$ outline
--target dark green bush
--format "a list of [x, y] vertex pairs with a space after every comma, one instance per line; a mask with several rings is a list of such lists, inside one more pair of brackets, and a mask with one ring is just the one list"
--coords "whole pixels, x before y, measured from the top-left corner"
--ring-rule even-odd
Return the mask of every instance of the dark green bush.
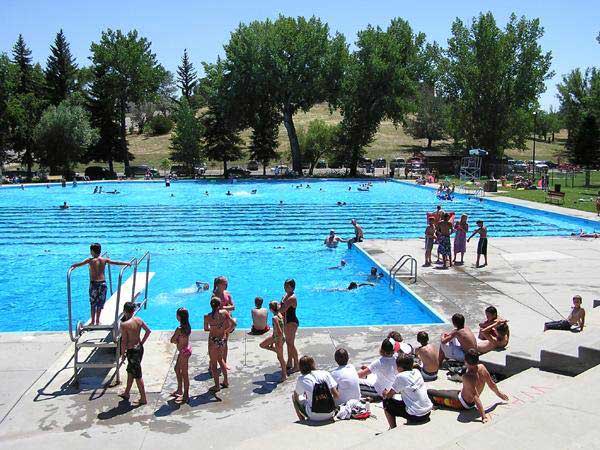
[[166, 134], [170, 132], [174, 125], [173, 121], [168, 117], [161, 115], [156, 115], [150, 120], [148, 124], [150, 129], [151, 134], [156, 135], [162, 135]]

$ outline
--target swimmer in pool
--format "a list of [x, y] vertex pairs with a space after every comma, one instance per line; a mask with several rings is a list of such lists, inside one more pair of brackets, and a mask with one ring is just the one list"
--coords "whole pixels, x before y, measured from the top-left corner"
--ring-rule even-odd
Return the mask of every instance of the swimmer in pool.
[[340, 262], [340, 265], [331, 267], [327, 268], [329, 269], [341, 269], [345, 267], [347, 263], [346, 262], [343, 258]]
[[232, 192], [228, 190], [226, 194], [227, 196], [231, 196], [234, 194], [230, 193]]
[[204, 282], [200, 281], [196, 281], [197, 291], [197, 292], [210, 290], [209, 289], [210, 287], [209, 283]]
[[339, 242], [346, 242], [346, 240], [340, 237], [335, 234], [335, 230], [332, 229], [329, 234], [325, 239], [323, 244], [330, 248], [336, 248]]
[[379, 272], [378, 272], [376, 267], [371, 267], [370, 274], [368, 277], [368, 280], [371, 281], [377, 281], [382, 278], [384, 277], [383, 273]]
[[326, 289], [327, 291], [332, 292], [341, 292], [353, 290], [366, 286], [371, 287], [375, 286], [375, 283], [369, 282], [358, 283], [354, 281], [350, 282], [347, 288], [336, 288]]
[[60, 209], [61, 209], [65, 210], [69, 208], [69, 206], [66, 201], [62, 204], [64, 205], [60, 205]]

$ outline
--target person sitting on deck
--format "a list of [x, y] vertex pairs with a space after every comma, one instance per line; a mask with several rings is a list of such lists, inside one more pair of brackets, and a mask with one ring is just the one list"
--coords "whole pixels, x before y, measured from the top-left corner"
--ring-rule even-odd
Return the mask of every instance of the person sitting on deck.
[[394, 346], [391, 340], [387, 338], [383, 340], [380, 349], [380, 358], [371, 363], [369, 366], [362, 366], [358, 373], [360, 380], [361, 395], [368, 397], [381, 397], [384, 391], [390, 389], [395, 378], [396, 372], [396, 367], [394, 355]]
[[263, 303], [263, 299], [260, 297], [255, 297], [255, 307], [251, 311], [252, 321], [252, 325], [250, 334], [257, 335], [261, 335], [269, 331], [270, 329], [267, 323], [267, 319], [268, 313], [267, 309], [262, 307]]
[[559, 330], [570, 331], [573, 327], [577, 327], [579, 331], [583, 331], [585, 323], [585, 309], [581, 307], [582, 301], [582, 297], [579, 295], [575, 295], [572, 300], [573, 302], [573, 306], [569, 315], [565, 320], [554, 321], [545, 323], [544, 328], [544, 332], [548, 330]]
[[364, 238], [364, 232], [362, 227], [357, 223], [356, 219], [352, 219], [351, 224], [353, 225], [355, 232], [355, 237], [350, 239], [347, 241], [349, 250], [352, 246], [352, 244], [358, 242], [362, 242]]
[[299, 366], [301, 374], [298, 378], [296, 386], [292, 398], [294, 408], [299, 420], [303, 421], [309, 419], [315, 421], [325, 421], [330, 420], [334, 417], [335, 411], [335, 399], [339, 399], [338, 384], [329, 372], [321, 370], [316, 370], [315, 360], [309, 356], [302, 356], [299, 361]]
[[[391, 388], [383, 393], [383, 406], [388, 423], [391, 429], [396, 427], [396, 417], [402, 417], [406, 419], [408, 424], [417, 424], [427, 422], [429, 418], [433, 405], [427, 394], [426, 386], [420, 371], [414, 368], [414, 359], [412, 355], [401, 354], [396, 358], [397, 374]], [[394, 398], [398, 393], [401, 397], [401, 399]]]
[[76, 268], [87, 264], [89, 267], [90, 280], [89, 293], [91, 316], [90, 325], [99, 325], [100, 316], [106, 300], [107, 287], [105, 279], [105, 266], [108, 264], [124, 266], [131, 266], [128, 262], [115, 261], [101, 257], [101, 244], [97, 243], [92, 243], [90, 247], [91, 258], [88, 258], [81, 262], [73, 264], [70, 268]]
[[397, 357], [399, 353], [409, 354], [413, 354], [414, 350], [412, 345], [402, 341], [403, 339], [401, 333], [397, 331], [390, 331], [387, 336], [391, 341], [394, 347], [394, 357]]
[[433, 344], [429, 343], [429, 337], [427, 331], [419, 331], [417, 334], [417, 340], [421, 346], [415, 350], [415, 355], [420, 359], [420, 368], [424, 381], [433, 381], [437, 380], [438, 375], [437, 375], [439, 367], [438, 350]]
[[465, 319], [463, 315], [459, 313], [457, 313], [452, 316], [452, 323], [456, 329], [449, 333], [443, 333], [441, 337], [441, 342], [438, 356], [439, 366], [442, 366], [445, 359], [451, 359], [459, 361], [464, 361], [464, 355], [468, 350], [477, 348], [476, 339], [472, 331], [467, 327], [465, 327]]
[[427, 393], [432, 402], [436, 405], [457, 410], [468, 410], [476, 408], [481, 416], [483, 423], [489, 422], [490, 417], [486, 412], [481, 401], [480, 396], [486, 384], [498, 397], [505, 401], [508, 401], [508, 396], [499, 390], [496, 384], [483, 364], [479, 364], [479, 357], [476, 349], [470, 349], [465, 354], [465, 361], [467, 369], [462, 378], [463, 385], [462, 390], [441, 390], [429, 389]]
[[335, 402], [337, 406], [352, 400], [360, 400], [361, 397], [358, 374], [355, 368], [352, 364], [349, 364], [349, 356], [347, 350], [342, 348], [336, 350], [334, 357], [338, 367], [330, 373], [338, 385], [339, 397]]
[[510, 333], [508, 326], [508, 321], [498, 316], [497, 309], [493, 306], [488, 306], [485, 311], [486, 320], [479, 324], [479, 330], [477, 346], [480, 354], [485, 353], [497, 348], [505, 348], [508, 344]]

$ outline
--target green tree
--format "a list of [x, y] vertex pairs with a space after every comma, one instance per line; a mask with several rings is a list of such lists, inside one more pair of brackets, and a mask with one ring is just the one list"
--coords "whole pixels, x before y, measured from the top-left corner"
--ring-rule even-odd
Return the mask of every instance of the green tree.
[[196, 116], [196, 113], [184, 96], [173, 115], [176, 125], [171, 137], [171, 150], [170, 159], [183, 164], [191, 171], [201, 160], [201, 149], [202, 129], [200, 121]]
[[584, 74], [579, 68], [572, 70], [569, 74], [563, 76], [562, 82], [557, 85], [557, 96], [560, 102], [560, 110], [561, 114], [564, 119], [565, 126], [567, 130], [567, 140], [570, 141], [574, 132], [581, 122], [585, 109], [585, 104], [589, 89], [589, 78], [587, 73]]
[[585, 184], [586, 188], [590, 186], [590, 168], [600, 166], [600, 130], [597, 118], [588, 113], [583, 119], [576, 131], [572, 142], [567, 148], [571, 161], [586, 168]]
[[309, 163], [309, 175], [312, 175], [315, 167], [318, 162], [322, 157], [331, 152], [335, 145], [338, 131], [337, 125], [331, 125], [320, 119], [314, 119], [309, 122], [306, 128], [300, 128], [298, 131], [298, 137], [303, 160]]
[[452, 134], [460, 143], [468, 148], [477, 147], [489, 151], [492, 160], [499, 160], [506, 148], [525, 148], [530, 126], [531, 113], [537, 106], [537, 98], [545, 89], [544, 81], [553, 75], [550, 70], [551, 52], [543, 53], [539, 43], [544, 31], [538, 19], [528, 20], [523, 17], [519, 19], [512, 14], [504, 30], [499, 28], [490, 12], [474, 18], [469, 28], [459, 18], [452, 24], [452, 36], [448, 41], [445, 83], [446, 94], [450, 102], [451, 110], [449, 115]]
[[8, 160], [9, 151], [12, 147], [11, 142], [11, 122], [9, 112], [9, 102], [11, 97], [16, 91], [16, 66], [12, 64], [9, 58], [6, 54], [2, 53], [0, 56], [0, 167], [5, 164]]
[[278, 115], [275, 111], [267, 109], [257, 111], [252, 122], [252, 131], [250, 144], [248, 148], [251, 158], [261, 162], [263, 169], [263, 175], [266, 175], [266, 169], [270, 161], [279, 157], [277, 150], [278, 148], [279, 122]]
[[78, 105], [72, 105], [67, 101], [63, 101], [57, 106], [52, 105], [47, 108], [33, 132], [33, 138], [38, 159], [41, 166], [49, 168], [52, 174], [58, 171], [67, 177], [75, 165], [83, 160], [89, 146], [94, 144], [98, 138], [98, 132], [91, 127], [88, 113], [84, 108]]
[[417, 110], [413, 117], [406, 120], [407, 124], [406, 131], [412, 136], [417, 139], [427, 139], [427, 149], [431, 150], [433, 141], [445, 139], [446, 119], [446, 110], [445, 103], [443, 98], [435, 94], [433, 89], [429, 86], [423, 86], [417, 101]]
[[51, 53], [48, 57], [46, 65], [45, 76], [47, 95], [50, 103], [56, 105], [69, 98], [76, 88], [77, 72], [77, 66], [71, 53], [69, 44], [66, 39], [62, 29], [56, 35], [54, 43], [51, 47]]
[[297, 111], [307, 111], [317, 103], [328, 102], [335, 104], [339, 92], [344, 65], [347, 57], [347, 48], [344, 38], [340, 33], [330, 37], [328, 25], [315, 17], [308, 19], [279, 16], [275, 21], [268, 20], [261, 22], [255, 21], [248, 25], [242, 24], [232, 33], [229, 43], [225, 47], [227, 71], [227, 80], [232, 90], [237, 96], [237, 105], [245, 112], [247, 117], [254, 114], [256, 102], [269, 101], [285, 126], [289, 139], [294, 172], [301, 173], [301, 155], [293, 117]]
[[388, 118], [398, 125], [404, 120], [407, 113], [413, 111], [420, 80], [424, 71], [423, 57], [425, 36], [421, 33], [415, 35], [407, 21], [401, 19], [394, 19], [385, 31], [378, 27], [370, 26], [358, 33], [357, 48], [351, 56], [343, 81], [340, 108], [343, 117], [338, 138], [336, 159], [350, 164], [350, 175], [356, 175], [359, 158], [364, 154], [364, 148], [372, 142], [382, 120]]
[[104, 88], [112, 90], [111, 96], [117, 99], [116, 105], [119, 116], [120, 150], [120, 157], [127, 169], [129, 165], [129, 156], [126, 135], [126, 115], [129, 103], [139, 103], [152, 98], [158, 91], [167, 74], [165, 70], [157, 61], [155, 54], [151, 52], [151, 43], [146, 38], [138, 36], [137, 30], [129, 31], [126, 35], [120, 30], [109, 30], [103, 31], [99, 42], [91, 44], [92, 62], [96, 68], [103, 68], [103, 77], [107, 78]]
[[[88, 108], [91, 114], [91, 125], [99, 131], [99, 138], [95, 144], [91, 146], [86, 156], [86, 161], [98, 161], [107, 162], [109, 166], [109, 170], [114, 174], [114, 161], [122, 161], [123, 156], [119, 120], [119, 111], [117, 106], [118, 100], [116, 96], [115, 91], [110, 84], [111, 78], [107, 76], [108, 69], [103, 66], [97, 65], [92, 68], [92, 79], [88, 93]], [[132, 158], [132, 155], [127, 154], [125, 158]]]
[[224, 176], [227, 177], [227, 164], [229, 161], [241, 159], [244, 155], [241, 147], [242, 141], [237, 131], [227, 123], [227, 119], [217, 111], [210, 108], [202, 116], [201, 121], [203, 128], [202, 140], [205, 154], [208, 158], [217, 161], [221, 161], [223, 164]]
[[189, 102], [191, 99], [197, 84], [197, 74], [188, 56], [187, 49], [184, 49], [184, 52], [181, 63], [177, 69], [177, 83], [183, 97]]
[[13, 62], [18, 68], [17, 93], [22, 94], [26, 94], [35, 91], [32, 60], [31, 55], [31, 51], [27, 46], [22, 35], [20, 33], [13, 47]]

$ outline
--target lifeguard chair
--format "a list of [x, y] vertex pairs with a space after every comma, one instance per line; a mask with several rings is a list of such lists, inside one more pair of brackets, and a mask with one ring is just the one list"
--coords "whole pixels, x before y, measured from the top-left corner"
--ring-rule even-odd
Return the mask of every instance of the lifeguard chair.
[[470, 149], [469, 152], [469, 156], [463, 157], [461, 161], [460, 173], [460, 177], [461, 181], [468, 181], [473, 182], [481, 177], [482, 157], [488, 155], [488, 152], [482, 149]]

